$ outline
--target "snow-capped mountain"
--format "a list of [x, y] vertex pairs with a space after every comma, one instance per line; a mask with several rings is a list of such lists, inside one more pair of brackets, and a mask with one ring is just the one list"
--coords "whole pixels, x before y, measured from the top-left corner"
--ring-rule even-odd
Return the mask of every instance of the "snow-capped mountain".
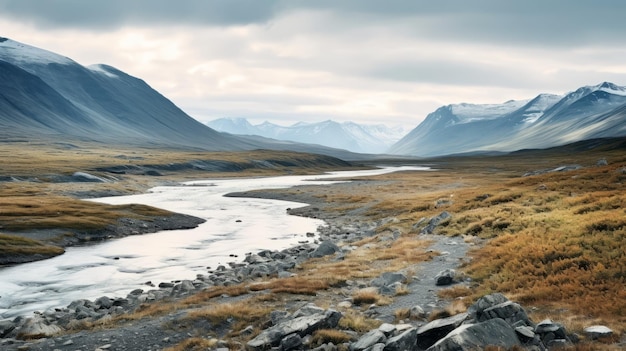
[[388, 153], [405, 155], [432, 156], [483, 151], [511, 151], [528, 148], [544, 148], [592, 138], [622, 136], [626, 135], [626, 88], [606, 82], [595, 86], [586, 86], [563, 96], [548, 94], [541, 94], [530, 100], [510, 101], [497, 105], [479, 105], [461, 104], [444, 106], [429, 114], [424, 121], [389, 149]]
[[213, 151], [227, 151], [265, 149], [301, 151], [329, 155], [351, 160], [358, 156], [348, 152], [315, 145], [310, 145], [252, 137], [244, 137], [218, 132], [192, 118], [166, 98], [140, 79], [131, 76], [113, 67], [105, 65], [83, 66], [66, 57], [9, 39], [0, 37], [0, 140], [11, 138], [39, 138], [71, 140], [87, 140], [114, 144], [179, 147], [201, 149]]
[[220, 118], [207, 123], [207, 125], [216, 130], [237, 135], [256, 135], [268, 138], [298, 142], [316, 144], [362, 153], [381, 153], [403, 137], [406, 131], [401, 127], [390, 128], [384, 125], [367, 125], [350, 122], [339, 123], [330, 120], [317, 123], [309, 123], [301, 122], [288, 126], [282, 126], [268, 122], [256, 125], [251, 124], [244, 118]]

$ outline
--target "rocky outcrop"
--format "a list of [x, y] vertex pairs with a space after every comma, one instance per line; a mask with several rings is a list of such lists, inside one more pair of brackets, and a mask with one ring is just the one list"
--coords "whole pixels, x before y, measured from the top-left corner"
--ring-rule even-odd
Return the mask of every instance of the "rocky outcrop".
[[288, 350], [297, 347], [302, 343], [300, 339], [311, 334], [315, 331], [324, 328], [335, 328], [337, 325], [342, 315], [340, 312], [330, 309], [319, 313], [315, 313], [285, 320], [265, 330], [246, 344], [247, 350], [263, 350], [278, 346], [282, 345], [281, 349]]
[[484, 322], [463, 325], [448, 334], [432, 346], [427, 349], [429, 351], [442, 351], [479, 350], [484, 348], [489, 345], [502, 347], [507, 349], [520, 344], [513, 328], [502, 319], [497, 318], [488, 320]]

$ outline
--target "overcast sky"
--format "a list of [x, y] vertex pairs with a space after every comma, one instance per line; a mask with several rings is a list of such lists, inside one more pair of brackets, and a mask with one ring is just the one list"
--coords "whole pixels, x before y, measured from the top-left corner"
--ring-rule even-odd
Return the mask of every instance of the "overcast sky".
[[585, 85], [595, 85], [607, 81], [626, 86], [626, 1], [616, 0], [580, 1], [572, 0], [530, 1], [480, 0], [476, 1], [358, 0], [118, 0], [96, 1], [74, 0], [0, 0], [0, 35], [67, 56], [84, 65], [104, 63], [141, 78], [192, 116], [203, 122], [222, 117], [245, 117], [255, 124], [267, 120], [284, 125], [300, 121], [316, 122], [328, 119], [366, 123], [402, 124], [411, 129], [439, 106], [454, 103], [499, 103], [513, 99], [529, 99], [542, 92], [562, 94]]

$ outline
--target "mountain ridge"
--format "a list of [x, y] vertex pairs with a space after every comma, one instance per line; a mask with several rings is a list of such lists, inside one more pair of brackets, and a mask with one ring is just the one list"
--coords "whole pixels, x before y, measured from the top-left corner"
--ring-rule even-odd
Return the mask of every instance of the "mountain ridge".
[[140, 78], [134, 77], [114, 67], [104, 64], [83, 66], [67, 57], [6, 38], [0, 38], [0, 138], [60, 138], [139, 146], [181, 148], [211, 151], [238, 151], [262, 149], [312, 152], [347, 159], [360, 159], [364, 157], [347, 151], [302, 143], [253, 138], [244, 138], [216, 131], [194, 119]]
[[307, 122], [298, 122], [288, 126], [281, 126], [267, 121], [253, 126], [246, 118], [220, 118], [207, 122], [208, 126], [216, 130], [238, 135], [256, 135], [267, 138], [317, 144], [335, 148], [339, 148], [359, 153], [383, 153], [387, 148], [400, 139], [405, 132], [402, 127], [391, 128], [382, 124], [370, 125], [360, 124], [353, 122], [339, 122], [328, 120], [313, 123]]
[[[626, 136], [626, 88], [606, 81], [597, 85], [581, 87], [565, 95], [541, 94], [530, 100], [508, 101], [502, 104], [475, 105], [471, 104], [454, 104], [443, 106], [428, 115], [425, 120], [389, 149], [388, 153], [393, 154], [429, 157], [463, 153], [488, 152], [509, 152], [521, 149], [534, 148], [547, 148], [587, 139]], [[511, 109], [512, 105], [518, 108]]]

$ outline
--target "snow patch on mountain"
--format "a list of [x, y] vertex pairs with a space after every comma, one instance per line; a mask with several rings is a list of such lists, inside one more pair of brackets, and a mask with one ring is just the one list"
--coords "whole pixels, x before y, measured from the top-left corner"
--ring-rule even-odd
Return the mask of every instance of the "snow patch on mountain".
[[24, 64], [48, 64], [52, 63], [63, 64], [74, 64], [75, 62], [68, 58], [49, 51], [11, 40], [11, 39], [0, 37], [0, 59], [4, 60], [10, 63], [20, 66]]
[[451, 112], [459, 118], [459, 123], [467, 123], [479, 120], [487, 120], [496, 118], [516, 110], [528, 103], [531, 100], [511, 100], [501, 104], [471, 104], [465, 103], [450, 105], [449, 104]]
[[120, 78], [118, 75], [114, 74], [107, 70], [106, 65], [98, 64], [93, 64], [95, 65], [90, 65], [86, 67], [93, 72], [97, 73], [102, 74], [110, 78]]

